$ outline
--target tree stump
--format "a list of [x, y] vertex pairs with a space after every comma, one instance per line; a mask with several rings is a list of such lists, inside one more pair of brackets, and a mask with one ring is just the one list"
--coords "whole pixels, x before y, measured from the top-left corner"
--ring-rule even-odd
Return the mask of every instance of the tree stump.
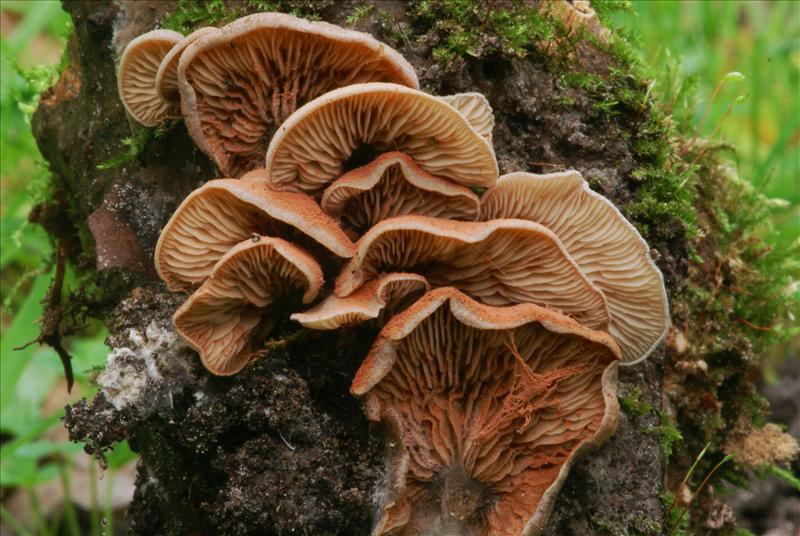
[[[44, 96], [33, 122], [34, 134], [53, 174], [53, 195], [35, 214], [83, 274], [91, 291], [72, 298], [109, 325], [112, 352], [104, 381], [117, 389], [67, 407], [66, 424], [72, 436], [97, 455], [125, 437], [140, 455], [136, 494], [128, 514], [135, 534], [368, 534], [375, 507], [374, 492], [384, 473], [381, 432], [369, 426], [357, 401], [348, 394], [349, 383], [376, 334], [362, 328], [338, 334], [303, 331], [287, 322], [284, 337], [269, 344], [264, 358], [231, 378], [210, 377], [172, 330], [171, 315], [184, 298], [169, 294], [154, 275], [152, 257], [158, 233], [178, 204], [190, 191], [218, 175], [213, 165], [194, 145], [180, 122], [167, 129], [145, 130], [129, 121], [117, 94], [115, 62], [128, 40], [158, 26], [175, 10], [187, 9], [183, 2], [129, 1], [65, 1], [75, 27], [68, 49], [70, 63], [56, 86]], [[648, 136], [649, 107], [619, 106], [615, 113], [604, 113], [589, 89], [566, 82], [583, 74], [602, 80], [616, 64], [613, 57], [593, 44], [563, 35], [551, 44], [535, 43], [536, 54], [504, 50], [487, 36], [484, 50], [445, 58], [435, 53], [441, 26], [422, 20], [415, 3], [376, 1], [354, 25], [397, 48], [417, 69], [423, 90], [441, 95], [474, 90], [488, 97], [498, 121], [493, 136], [501, 173], [520, 170], [546, 172], [565, 167], [579, 170], [595, 188], [625, 210], [646, 186], [635, 172], [659, 164], [636, 144]], [[662, 534], [665, 461], [656, 429], [661, 423], [657, 414], [621, 413], [618, 432], [597, 451], [584, 457], [571, 471], [549, 522], [548, 534]], [[688, 245], [680, 218], [633, 217], [643, 230], [673, 295], [685, 285]], [[664, 348], [642, 364], [621, 368], [620, 395], [633, 394], [656, 409], [661, 406]], [[326, 21], [346, 26], [356, 5], [343, 2], [277, 2], [317, 13]], [[255, 2], [228, 2], [230, 9], [253, 10]], [[480, 9], [505, 9], [502, 3], [486, 1]], [[631, 75], [628, 85], [637, 92], [645, 87]], [[571, 52], [555, 54], [557, 47], [568, 45]]]

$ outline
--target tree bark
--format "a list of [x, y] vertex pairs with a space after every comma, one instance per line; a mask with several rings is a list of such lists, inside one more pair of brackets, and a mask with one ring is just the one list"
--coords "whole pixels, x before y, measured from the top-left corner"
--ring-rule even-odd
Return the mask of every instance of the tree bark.
[[[72, 436], [98, 454], [124, 437], [141, 456], [136, 494], [129, 513], [134, 534], [367, 534], [375, 511], [374, 492], [384, 472], [380, 429], [371, 429], [347, 387], [375, 335], [365, 328], [342, 334], [300, 331], [287, 324], [284, 338], [270, 346], [267, 356], [232, 378], [211, 378], [172, 331], [170, 317], [183, 298], [168, 294], [152, 273], [152, 255], [159, 231], [183, 197], [218, 173], [191, 141], [182, 124], [152, 138], [132, 160], [106, 169], [97, 168], [125, 151], [122, 138], [145, 136], [126, 117], [116, 92], [115, 59], [128, 40], [156, 26], [176, 3], [66, 1], [76, 29], [69, 45], [70, 63], [56, 87], [44, 96], [33, 123], [35, 136], [53, 174], [53, 198], [37, 210], [37, 218], [59, 242], [96, 292], [71, 297], [108, 322], [112, 352], [105, 383], [118, 387], [68, 408], [66, 422]], [[494, 53], [484, 58], [456, 57], [443, 64], [432, 57], [430, 47], [395, 37], [392, 43], [417, 69], [423, 89], [437, 95], [476, 90], [487, 96], [498, 118], [493, 139], [502, 173], [519, 170], [550, 171], [553, 164], [580, 170], [598, 190], [620, 206], [631, 199], [637, 186], [632, 174], [643, 163], [632, 147], [646, 118], [634, 112], [599, 116], [583, 89], [566, 86], [553, 65], [539, 57]], [[572, 468], [550, 520], [546, 534], [662, 534], [664, 521], [662, 503], [664, 460], [656, 428], [661, 424], [655, 411], [642, 415], [622, 413], [616, 435]], [[647, 236], [672, 293], [683, 285], [688, 248], [679, 225], [660, 225]], [[620, 395], [633, 394], [656, 409], [661, 406], [662, 348], [645, 363], [620, 370]], [[378, 13], [387, 12], [414, 31], [415, 23], [406, 2], [375, 2], [374, 12], [357, 26], [385, 38]], [[573, 68], [604, 76], [613, 59], [589, 47], [575, 54]], [[353, 6], [339, 2], [325, 9], [322, 18], [341, 25]]]

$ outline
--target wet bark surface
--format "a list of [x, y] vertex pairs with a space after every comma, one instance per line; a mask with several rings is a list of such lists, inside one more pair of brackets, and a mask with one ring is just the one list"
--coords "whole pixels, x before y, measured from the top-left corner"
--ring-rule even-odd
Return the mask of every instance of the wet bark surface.
[[[185, 297], [169, 294], [152, 275], [152, 255], [159, 231], [183, 197], [217, 173], [179, 124], [153, 140], [131, 161], [102, 170], [97, 167], [125, 150], [120, 141], [139, 132], [129, 121], [117, 96], [115, 60], [128, 40], [150, 29], [175, 5], [169, 2], [64, 3], [73, 18], [75, 34], [69, 46], [71, 62], [58, 85], [45, 96], [34, 120], [34, 133], [53, 174], [56, 196], [39, 210], [39, 219], [82, 271], [92, 273], [99, 292], [86, 306], [108, 323], [113, 357], [106, 372], [106, 384], [120, 387], [67, 408], [66, 425], [74, 439], [87, 442], [87, 449], [99, 453], [124, 437], [141, 456], [136, 494], [129, 514], [134, 534], [367, 534], [375, 508], [375, 491], [384, 473], [381, 432], [365, 421], [359, 403], [347, 393], [350, 381], [376, 334], [366, 328], [333, 334], [302, 331], [286, 322], [283, 339], [270, 344], [265, 357], [232, 378], [210, 378], [192, 352], [172, 334], [170, 316]], [[637, 185], [630, 175], [638, 164], [631, 147], [640, 119], [624, 115], [599, 116], [580, 89], [562, 87], [557, 76], [536, 60], [495, 56], [478, 60], [457, 58], [443, 67], [432, 58], [429, 48], [391, 41], [417, 69], [423, 89], [439, 94], [476, 90], [488, 96], [498, 120], [493, 137], [502, 173], [519, 170], [547, 172], [553, 163], [580, 170], [596, 189], [620, 205], [630, 200]], [[655, 414], [630, 416], [622, 412], [618, 432], [598, 450], [576, 463], [561, 493], [547, 529], [547, 534], [661, 534], [663, 513], [660, 499], [664, 470]], [[687, 250], [679, 227], [661, 226], [648, 237], [673, 294], [684, 281]], [[660, 407], [663, 349], [645, 363], [621, 370], [620, 394], [635, 392], [654, 407]], [[382, 2], [378, 6], [413, 24], [401, 2]], [[323, 18], [342, 24], [345, 9], [332, 5]], [[124, 235], [136, 243], [125, 240], [127, 256], [114, 254], [114, 237]], [[376, 22], [367, 19], [358, 27], [382, 37]], [[91, 215], [105, 224], [88, 230]], [[589, 68], [601, 69], [603, 59], [596, 57]], [[565, 96], [576, 104], [564, 107]]]

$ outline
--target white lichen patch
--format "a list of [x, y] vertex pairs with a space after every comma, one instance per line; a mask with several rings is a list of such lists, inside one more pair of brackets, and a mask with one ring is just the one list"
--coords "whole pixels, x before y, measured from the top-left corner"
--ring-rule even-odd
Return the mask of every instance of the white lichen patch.
[[184, 385], [191, 375], [191, 350], [175, 332], [171, 324], [153, 320], [143, 331], [131, 328], [127, 334], [127, 345], [115, 347], [108, 357], [105, 370], [98, 376], [97, 381], [106, 397], [117, 410], [130, 409], [139, 414], [147, 414], [164, 402], [169, 403], [173, 390]]

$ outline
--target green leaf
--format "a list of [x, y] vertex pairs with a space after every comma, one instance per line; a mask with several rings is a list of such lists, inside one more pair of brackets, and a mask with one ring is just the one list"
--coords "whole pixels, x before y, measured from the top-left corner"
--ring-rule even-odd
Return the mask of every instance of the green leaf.
[[19, 350], [13, 350], [35, 339], [39, 333], [39, 327], [35, 322], [40, 318], [42, 311], [41, 301], [45, 298], [53, 275], [52, 273], [40, 276], [36, 278], [28, 295], [17, 313], [8, 329], [3, 330], [2, 339], [0, 346], [0, 413], [8, 405], [16, 391], [16, 386], [26, 366], [37, 348], [35, 344]]
[[109, 468], [116, 469], [132, 460], [136, 459], [137, 454], [133, 452], [127, 442], [128, 441], [123, 441], [114, 445], [112, 450], [111, 450], [106, 453], [106, 457], [108, 462]]

